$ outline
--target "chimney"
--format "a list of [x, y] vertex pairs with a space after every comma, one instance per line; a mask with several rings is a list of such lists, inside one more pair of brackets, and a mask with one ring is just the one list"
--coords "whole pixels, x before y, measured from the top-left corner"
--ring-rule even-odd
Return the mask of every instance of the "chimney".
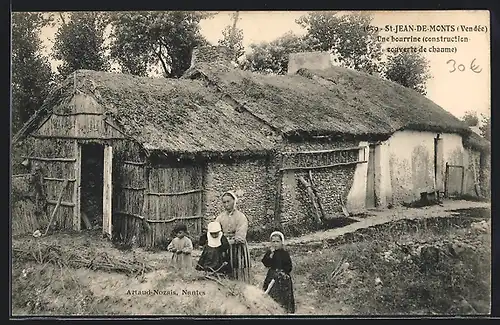
[[333, 66], [332, 58], [329, 52], [323, 51], [321, 52], [310, 52], [292, 53], [289, 55], [288, 70], [288, 74], [294, 74], [300, 69], [304, 68], [314, 70], [322, 70], [330, 68]]
[[224, 46], [201, 46], [193, 49], [191, 61], [191, 68], [200, 63], [215, 63], [230, 67], [233, 67], [231, 57], [232, 57], [232, 53], [228, 47]]

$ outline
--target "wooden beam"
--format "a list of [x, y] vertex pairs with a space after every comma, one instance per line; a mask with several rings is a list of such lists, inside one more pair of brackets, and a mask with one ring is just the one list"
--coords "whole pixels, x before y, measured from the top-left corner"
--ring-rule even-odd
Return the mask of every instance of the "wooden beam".
[[68, 162], [75, 162], [76, 160], [76, 158], [67, 158], [57, 157], [53, 158], [41, 157], [32, 157], [22, 156], [22, 158], [27, 159], [35, 160], [40, 161], [49, 161]]
[[283, 155], [287, 155], [306, 154], [316, 154], [327, 153], [345, 151], [352, 151], [366, 148], [366, 146], [357, 146], [357, 147], [337, 148], [333, 149], [321, 150], [303, 151], [291, 152], [282, 152]]
[[367, 163], [366, 159], [362, 161], [358, 161], [341, 163], [336, 163], [328, 165], [314, 166], [294, 167], [284, 167], [280, 169], [280, 171], [289, 170], [311, 170], [318, 169], [329, 168], [337, 166], [341, 166], [352, 165], [362, 163]]
[[152, 192], [147, 193], [147, 195], [160, 196], [177, 196], [190, 194], [195, 193], [202, 192], [205, 190], [201, 189], [195, 189], [191, 190], [179, 192], [164, 193]]
[[108, 119], [110, 119], [109, 116], [104, 115], [104, 123], [106, 124], [120, 133], [126, 138], [130, 139], [139, 143], [139, 142], [129, 135], [127, 134], [112, 122]]
[[[63, 182], [67, 180], [62, 178], [45, 177], [44, 176], [44, 180], [49, 181], [56, 181]], [[74, 182], [77, 180], [75, 179], [68, 179], [68, 182]]]
[[320, 209], [318, 205], [317, 198], [312, 188], [312, 184], [306, 181], [304, 177], [300, 175], [299, 180], [303, 185], [305, 187], [310, 199], [312, 205], [315, 212], [316, 220], [317, 223], [320, 224], [322, 223], [322, 217]]
[[146, 162], [140, 162], [128, 161], [124, 161], [121, 163], [126, 164], [135, 165], [142, 166], [146, 164]]
[[146, 187], [131, 187], [123, 186], [121, 187], [120, 188], [120, 189], [125, 190], [140, 191], [142, 191], [146, 189]]
[[449, 166], [448, 162], [446, 162], [445, 167], [445, 176], [444, 189], [445, 197], [448, 198], [449, 196], [448, 190], [449, 174]]
[[92, 229], [92, 225], [85, 212], [84, 212], [81, 214], [81, 218], [85, 225], [85, 228], [90, 230]]
[[80, 144], [76, 141], [74, 141], [74, 148], [77, 159], [75, 165], [75, 179], [73, 195], [73, 202], [75, 202], [75, 208], [73, 212], [73, 230], [77, 231], [81, 231], [81, 217], [82, 219], [81, 210], [81, 175], [82, 149]]
[[120, 140], [127, 139], [124, 137], [94, 137], [74, 136], [67, 136], [59, 135], [55, 136], [51, 135], [33, 135], [34, 138], [47, 139], [59, 139], [80, 140], [90, 140], [103, 141]]
[[[146, 214], [146, 209], [149, 205], [149, 198], [147, 195], [148, 188], [149, 184], [149, 175], [150, 169], [145, 166], [143, 168], [143, 182], [144, 186], [143, 199], [141, 210], [141, 214], [144, 215]], [[149, 224], [146, 219], [142, 219], [142, 223], [144, 230], [145, 228], [147, 241], [152, 242], [154, 241], [154, 237]]]
[[180, 217], [172, 218], [164, 220], [154, 220], [148, 219], [146, 220], [150, 223], [170, 223], [170, 222], [186, 220], [201, 219], [202, 217], [200, 216], [190, 216], [186, 217]]
[[87, 115], [92, 115], [96, 116], [103, 115], [103, 113], [93, 112], [83, 112], [65, 113], [55, 113], [54, 111], [53, 115], [58, 116], [64, 117], [66, 116], [70, 116]]
[[103, 233], [111, 239], [112, 233], [112, 166], [113, 152], [111, 146], [105, 146], [104, 150], [104, 154], [103, 191]]
[[[67, 202], [63, 201], [60, 204], [60, 206], [73, 207], [75, 207], [75, 203], [71, 202]], [[57, 204], [58, 201], [56, 200], [52, 200], [48, 199], [46, 200], [48, 204]]]
[[[49, 113], [45, 110], [39, 110], [38, 112], [31, 116], [31, 117], [18, 132], [14, 135], [12, 140], [12, 144], [16, 144], [19, 141], [30, 135], [30, 133], [32, 134], [35, 132], [49, 120], [52, 114]], [[30, 130], [37, 121], [37, 119], [42, 115], [40, 114], [44, 114], [47, 113], [47, 116], [43, 117], [43, 122], [41, 123], [29, 133]]]
[[173, 222], [179, 220], [186, 220], [201, 219], [202, 217], [203, 216], [198, 216], [178, 217], [173, 217], [169, 219], [147, 219], [146, 217], [136, 214], [126, 212], [119, 211], [114, 213], [118, 215], [128, 216], [136, 218], [147, 221], [149, 223], [168, 223]]
[[48, 224], [44, 234], [45, 235], [47, 234], [50, 227], [52, 223], [56, 213], [58, 209], [61, 204], [63, 195], [65, 190], [68, 185], [68, 181], [66, 180], [63, 184], [55, 207], [53, 211], [52, 212], [49, 223]]

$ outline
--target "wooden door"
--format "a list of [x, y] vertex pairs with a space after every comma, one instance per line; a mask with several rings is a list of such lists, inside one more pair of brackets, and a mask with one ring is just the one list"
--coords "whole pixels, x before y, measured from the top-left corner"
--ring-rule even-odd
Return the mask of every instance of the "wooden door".
[[103, 234], [110, 238], [111, 238], [112, 234], [112, 166], [113, 154], [111, 146], [105, 146], [104, 151], [104, 161], [103, 184]]
[[366, 208], [372, 208], [376, 207], [375, 192], [375, 146], [370, 144], [369, 149], [368, 168], [367, 172], [366, 201]]
[[446, 167], [446, 193], [445, 193], [447, 197], [455, 197], [459, 196], [463, 194], [464, 172], [464, 167], [459, 165], [451, 165], [447, 164]]

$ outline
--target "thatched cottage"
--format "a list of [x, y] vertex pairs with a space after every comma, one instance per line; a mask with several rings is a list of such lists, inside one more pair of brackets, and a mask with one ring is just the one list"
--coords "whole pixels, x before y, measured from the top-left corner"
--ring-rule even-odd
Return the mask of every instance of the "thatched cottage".
[[[475, 165], [472, 183], [489, 183], [489, 179], [479, 175], [488, 162], [489, 143], [471, 136], [471, 132], [463, 123], [424, 96], [391, 82], [358, 72], [332, 66], [326, 53], [299, 53], [291, 56], [288, 76], [265, 75], [239, 70], [228, 61], [227, 49], [222, 47], [205, 47], [194, 50], [191, 67], [181, 79], [154, 79], [122, 74], [79, 70], [48, 96], [41, 109], [14, 138], [15, 151], [39, 168], [47, 201], [52, 206], [57, 205], [62, 186], [66, 184], [56, 214], [58, 227], [79, 230], [90, 224], [95, 215], [106, 234], [127, 239], [135, 237], [145, 246], [157, 245], [169, 238], [173, 224], [179, 220], [185, 221], [195, 237], [207, 220], [212, 218], [221, 210], [220, 195], [229, 188], [238, 191], [241, 198], [239, 208], [250, 218], [250, 237], [267, 236], [270, 228], [280, 224], [287, 231], [306, 228], [342, 214], [343, 208], [352, 213], [418, 200], [423, 193], [476, 191], [477, 186], [469, 187], [467, 173]], [[98, 208], [92, 210], [88, 202], [97, 202]]]

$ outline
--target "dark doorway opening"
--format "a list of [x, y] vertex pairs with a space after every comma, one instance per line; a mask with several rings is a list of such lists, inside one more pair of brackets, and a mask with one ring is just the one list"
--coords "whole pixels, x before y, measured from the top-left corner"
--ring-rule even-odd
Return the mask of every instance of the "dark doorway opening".
[[104, 146], [99, 144], [91, 143], [87, 144], [83, 144], [81, 149], [82, 151], [81, 155], [82, 159], [81, 166], [81, 223], [82, 229], [89, 229], [89, 225], [93, 229], [102, 229], [103, 211], [103, 186], [104, 182], [103, 178], [104, 168]]
[[438, 152], [439, 134], [434, 140], [434, 176], [437, 182], [438, 176]]

